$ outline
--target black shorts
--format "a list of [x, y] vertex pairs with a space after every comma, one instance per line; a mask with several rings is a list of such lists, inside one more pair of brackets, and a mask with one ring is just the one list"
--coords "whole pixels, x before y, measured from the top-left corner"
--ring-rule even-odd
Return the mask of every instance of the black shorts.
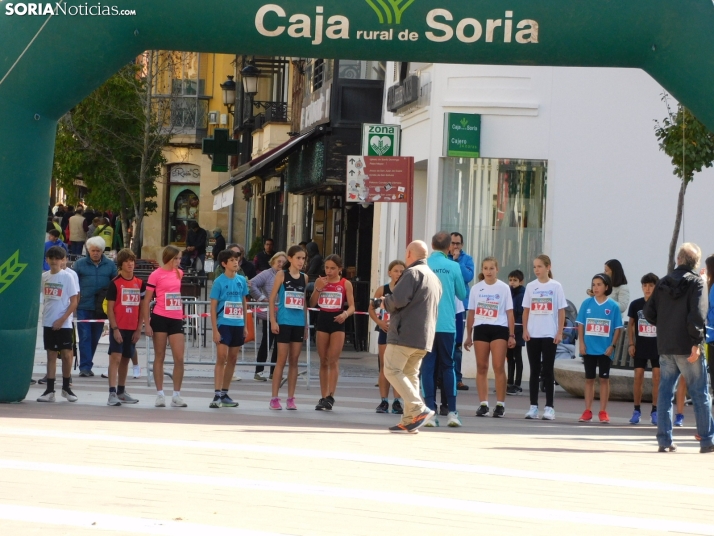
[[507, 342], [509, 338], [509, 328], [505, 326], [501, 326], [488, 324], [481, 324], [473, 328], [473, 341], [477, 341], [490, 343], [496, 340], [503, 340]]
[[242, 326], [219, 325], [218, 330], [221, 336], [220, 344], [223, 344], [231, 348], [241, 347], [244, 343], [244, 327]]
[[343, 313], [342, 311], [332, 312], [318, 311], [317, 319], [315, 326], [316, 331], [331, 334], [337, 332], [345, 332], [345, 325], [346, 321], [341, 324], [334, 321], [335, 317]]
[[634, 357], [634, 367], [635, 369], [639, 368], [646, 369], [649, 360], [652, 369], [656, 368], [660, 368], [660, 363], [659, 356], [653, 356], [649, 358], [642, 358]]
[[386, 345], [387, 343], [387, 333], [379, 329], [378, 334], [379, 332], [378, 339], [378, 345]]
[[119, 330], [123, 341], [122, 343], [117, 342], [114, 337], [117, 330], [111, 330], [109, 340], [109, 354], [120, 353], [123, 358], [133, 358], [135, 351], [135, 346], [132, 342], [132, 338], [135, 332], [134, 330]]
[[607, 355], [585, 355], [583, 358], [585, 370], [585, 375], [586, 379], [596, 379], [596, 369], [599, 369], [599, 377], [603, 379], [609, 379], [612, 361]]
[[166, 333], [170, 336], [179, 333], [183, 333], [183, 320], [168, 318], [157, 314], [151, 313], [150, 326], [154, 332]]
[[285, 344], [292, 343], [302, 343], [304, 339], [305, 326], [296, 326], [283, 324], [279, 326], [279, 333], [276, 338], [276, 342]]
[[73, 345], [73, 328], [62, 328], [58, 330], [54, 330], [50, 327], [44, 327], [43, 334], [44, 346], [45, 350], [54, 351], [67, 350], [71, 350]]

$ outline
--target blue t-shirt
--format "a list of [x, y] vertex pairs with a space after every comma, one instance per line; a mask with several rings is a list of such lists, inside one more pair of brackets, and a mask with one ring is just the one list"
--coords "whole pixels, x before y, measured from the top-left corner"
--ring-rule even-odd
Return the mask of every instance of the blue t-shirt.
[[[587, 355], [605, 355], [606, 350], [612, 345], [615, 330], [623, 327], [619, 305], [610, 298], [600, 305], [594, 297], [589, 297], [581, 304], [576, 323], [584, 326], [584, 342], [586, 347]], [[614, 351], [609, 358], [614, 359]]]
[[307, 282], [305, 274], [301, 273], [297, 279], [293, 279], [288, 270], [283, 272], [284, 280], [278, 291], [276, 305], [278, 309], [277, 316], [278, 325], [300, 326], [301, 327], [305, 325], [305, 294]]
[[223, 274], [214, 280], [210, 296], [210, 298], [218, 301], [217, 308], [218, 315], [217, 322], [219, 326], [223, 325], [228, 326], [244, 326], [244, 317], [246, 313], [243, 309], [243, 299], [249, 292], [246, 277], [236, 274], [232, 279]]

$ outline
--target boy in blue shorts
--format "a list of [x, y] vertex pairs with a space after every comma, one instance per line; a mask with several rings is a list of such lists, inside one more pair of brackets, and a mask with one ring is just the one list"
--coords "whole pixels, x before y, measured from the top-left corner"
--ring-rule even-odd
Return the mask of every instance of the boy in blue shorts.
[[239, 351], [244, 342], [244, 316], [247, 309], [246, 297], [249, 292], [247, 279], [237, 273], [239, 266], [238, 253], [231, 250], [225, 250], [219, 253], [217, 261], [225, 270], [223, 274], [216, 278], [213, 284], [210, 296], [211, 304], [211, 318], [214, 341], [217, 347], [217, 356], [214, 375], [215, 396], [209, 407], [214, 408], [239, 406], [227, 395], [233, 375]]
[[580, 354], [583, 358], [585, 369], [585, 401], [586, 409], [578, 421], [583, 422], [591, 422], [593, 417], [591, 409], [594, 398], [596, 372], [599, 368], [600, 388], [600, 404], [599, 419], [601, 423], [610, 423], [609, 416], [607, 412], [607, 406], [610, 388], [609, 383], [609, 375], [611, 363], [614, 358], [614, 352], [621, 333], [623, 326], [619, 305], [608, 297], [612, 291], [612, 283], [610, 278], [607, 274], [601, 273], [593, 276], [591, 289], [593, 296], [586, 299], [581, 305], [576, 322], [580, 341]]

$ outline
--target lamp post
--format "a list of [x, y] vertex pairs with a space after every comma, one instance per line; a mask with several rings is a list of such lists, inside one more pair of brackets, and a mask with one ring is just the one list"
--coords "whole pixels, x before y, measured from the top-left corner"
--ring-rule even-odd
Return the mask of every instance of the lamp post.
[[234, 76], [228, 74], [227, 79], [224, 83], [220, 84], [222, 90], [223, 98], [223, 103], [226, 107], [228, 111], [229, 116], [233, 114], [234, 109], [236, 100], [236, 83], [234, 80]]

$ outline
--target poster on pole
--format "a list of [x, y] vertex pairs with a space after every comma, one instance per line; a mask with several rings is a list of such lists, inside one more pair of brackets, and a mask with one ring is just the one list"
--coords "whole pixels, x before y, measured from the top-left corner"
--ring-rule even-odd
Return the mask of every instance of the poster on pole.
[[413, 180], [413, 157], [376, 157], [353, 155], [347, 157], [347, 188], [346, 192], [347, 202], [360, 203], [384, 202], [407, 203], [411, 195]]

